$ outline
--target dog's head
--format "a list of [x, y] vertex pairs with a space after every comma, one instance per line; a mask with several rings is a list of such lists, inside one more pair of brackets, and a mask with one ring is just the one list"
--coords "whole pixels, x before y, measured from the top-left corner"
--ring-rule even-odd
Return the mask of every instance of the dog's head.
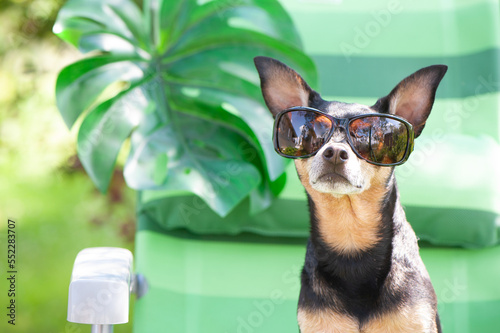
[[[347, 118], [362, 114], [379, 113], [391, 114], [405, 119], [412, 124], [416, 138], [420, 135], [431, 110], [434, 101], [436, 89], [447, 70], [447, 66], [441, 65], [432, 66], [421, 69], [403, 80], [386, 96], [381, 98], [372, 106], [353, 104], [323, 100], [318, 93], [311, 89], [299, 74], [279, 61], [265, 57], [256, 57], [255, 63], [260, 76], [262, 92], [266, 103], [273, 116], [288, 108], [299, 106], [314, 108], [337, 118]], [[392, 173], [392, 167], [380, 166], [371, 164], [356, 155], [348, 142], [347, 135], [342, 128], [336, 128], [329, 141], [324, 144], [316, 154], [308, 158], [295, 160], [296, 167], [303, 184], [309, 192], [313, 190], [323, 193], [328, 193], [338, 196], [361, 193], [377, 183], [384, 184]]]

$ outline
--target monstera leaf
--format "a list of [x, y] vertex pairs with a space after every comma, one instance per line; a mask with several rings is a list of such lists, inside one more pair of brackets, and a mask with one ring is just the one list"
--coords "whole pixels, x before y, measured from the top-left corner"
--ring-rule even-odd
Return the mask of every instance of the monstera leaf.
[[79, 126], [77, 145], [79, 156], [88, 174], [101, 191], [106, 192], [119, 153], [125, 141], [130, 143], [130, 151], [123, 171], [127, 184], [136, 190], [187, 191], [200, 196], [214, 211], [223, 216], [249, 195], [256, 210], [268, 205], [282, 182], [277, 181], [284, 172], [285, 162], [274, 153], [272, 145], [272, 118], [266, 109], [261, 96], [258, 77], [253, 65], [253, 56], [264, 55], [279, 58], [304, 74], [309, 82], [316, 82], [314, 64], [300, 51], [301, 43], [290, 19], [276, 0], [144, 0], [142, 11], [134, 2], [127, 0], [69, 0], [60, 11], [53, 30], [61, 38], [77, 47], [87, 57], [64, 68], [59, 74], [56, 87], [57, 105], [68, 127]]

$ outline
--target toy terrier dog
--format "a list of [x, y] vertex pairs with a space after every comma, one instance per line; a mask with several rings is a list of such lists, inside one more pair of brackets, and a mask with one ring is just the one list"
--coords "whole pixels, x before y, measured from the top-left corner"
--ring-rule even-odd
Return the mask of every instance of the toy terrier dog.
[[298, 323], [302, 333], [399, 332], [441, 332], [437, 306], [437, 298], [427, 271], [420, 257], [416, 235], [407, 220], [401, 204], [394, 174], [394, 166], [404, 163], [413, 149], [413, 140], [421, 134], [434, 102], [436, 90], [448, 68], [442, 64], [421, 69], [404, 79], [386, 96], [381, 98], [372, 106], [323, 100], [296, 72], [279, 61], [265, 57], [256, 57], [255, 64], [259, 73], [264, 100], [275, 119], [273, 143], [278, 154], [294, 160], [300, 180], [307, 192], [310, 214], [310, 232], [305, 261], [301, 276], [301, 287], [298, 305]]

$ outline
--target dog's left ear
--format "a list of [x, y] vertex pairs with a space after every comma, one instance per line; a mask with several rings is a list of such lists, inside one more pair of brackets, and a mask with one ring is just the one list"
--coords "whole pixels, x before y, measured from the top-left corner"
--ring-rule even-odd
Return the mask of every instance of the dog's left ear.
[[413, 126], [416, 138], [419, 136], [424, 127], [433, 105], [437, 88], [439, 84], [446, 72], [448, 67], [444, 65], [435, 65], [420, 69], [400, 82], [387, 96], [380, 98], [372, 108], [378, 112], [394, 114], [408, 120]]

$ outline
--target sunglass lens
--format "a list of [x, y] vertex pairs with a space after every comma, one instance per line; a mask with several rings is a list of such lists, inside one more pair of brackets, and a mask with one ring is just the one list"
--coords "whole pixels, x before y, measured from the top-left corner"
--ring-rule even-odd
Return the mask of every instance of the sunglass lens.
[[349, 125], [349, 130], [354, 148], [362, 157], [369, 161], [382, 164], [392, 164], [400, 162], [405, 158], [405, 154], [409, 143], [408, 139], [409, 135], [407, 126], [401, 121], [393, 118], [378, 116], [370, 116], [352, 120]]
[[277, 128], [276, 137], [278, 150], [284, 155], [292, 157], [301, 157], [313, 154], [319, 150], [323, 145], [328, 137], [332, 126], [331, 120], [318, 112], [301, 110], [295, 110], [284, 113], [277, 121]]

